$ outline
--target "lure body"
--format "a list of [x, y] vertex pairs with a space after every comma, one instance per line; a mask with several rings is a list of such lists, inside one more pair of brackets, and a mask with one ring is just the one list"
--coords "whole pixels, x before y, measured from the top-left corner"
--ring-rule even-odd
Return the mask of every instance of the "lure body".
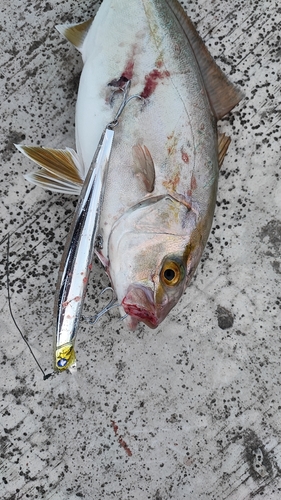
[[74, 346], [87, 287], [95, 246], [105, 185], [114, 134], [113, 130], [107, 128], [101, 138], [96, 156], [88, 173], [79, 198], [65, 248], [60, 267], [55, 299], [54, 320], [55, 335], [54, 339], [55, 367], [59, 370], [63, 370], [74, 365], [76, 360]]

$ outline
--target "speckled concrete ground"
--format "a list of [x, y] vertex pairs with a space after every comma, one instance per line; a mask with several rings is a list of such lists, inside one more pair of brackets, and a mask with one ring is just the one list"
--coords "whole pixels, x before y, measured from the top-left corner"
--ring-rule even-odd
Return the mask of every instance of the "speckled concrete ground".
[[[212, 234], [192, 285], [166, 321], [155, 332], [143, 327], [133, 333], [126, 331], [115, 309], [94, 327], [81, 323], [77, 353], [80, 366], [76, 375], [62, 374], [44, 382], [12, 321], [8, 310], [5, 271], [7, 232], [11, 235], [10, 276], [12, 287], [12, 306], [18, 322], [47, 373], [52, 369], [52, 336], [51, 325], [54, 290], [59, 262], [74, 206], [74, 199], [45, 192], [26, 183], [21, 175], [32, 167], [13, 147], [14, 141], [55, 147], [74, 146], [74, 111], [81, 64], [79, 54], [53, 29], [56, 23], [85, 20], [93, 14], [93, 1], [51, 0], [47, 1], [10, 0], [0, 6], [1, 44], [1, 232], [2, 271], [1, 312], [1, 402], [0, 439], [1, 475], [0, 496], [3, 500], [36, 499], [73, 500], [77, 498], [130, 500], [203, 499], [222, 500], [281, 499], [281, 418], [280, 314], [281, 300], [280, 277], [281, 210], [280, 151], [281, 6], [277, 0], [236, 0], [198, 0], [183, 2], [199, 31], [221, 66], [244, 91], [246, 97], [237, 109], [220, 123], [220, 129], [232, 136], [233, 141], [221, 173], [218, 201]], [[98, 292], [108, 283], [103, 270], [95, 263], [86, 305], [89, 314], [101, 309], [106, 299], [97, 300]]]

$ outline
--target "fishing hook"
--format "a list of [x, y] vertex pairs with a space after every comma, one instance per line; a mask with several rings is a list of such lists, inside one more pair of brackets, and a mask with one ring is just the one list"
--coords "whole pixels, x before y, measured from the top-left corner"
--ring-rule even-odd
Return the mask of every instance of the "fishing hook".
[[126, 314], [120, 318], [120, 321], [124, 321], [128, 316], [128, 314]]
[[99, 296], [103, 295], [106, 291], [110, 290], [112, 293], [112, 297], [107, 305], [98, 313], [93, 316], [87, 317], [83, 316], [80, 318], [88, 323], [93, 324], [94, 324], [106, 313], [110, 310], [115, 307], [119, 307], [120, 305], [117, 301], [117, 297], [114, 297], [115, 293], [112, 287], [106, 287], [105, 289], [100, 292], [98, 296]]
[[120, 120], [118, 120], [122, 113], [125, 107], [132, 99], [136, 98], [140, 99], [144, 101], [143, 97], [137, 94], [135, 94], [129, 97], [128, 96], [130, 90], [131, 84], [131, 80], [128, 80], [123, 88], [120, 87], [118, 90], [114, 90], [111, 97], [110, 102], [111, 104], [113, 101], [113, 97], [115, 93], [119, 91], [123, 92], [123, 99], [115, 116], [113, 120], [107, 126], [107, 128], [113, 128], [118, 125], [119, 121]]
[[[80, 318], [90, 324], [94, 324], [105, 314], [110, 310], [116, 307], [120, 307], [120, 305], [117, 301], [117, 298], [114, 298], [115, 293], [113, 289], [113, 288], [108, 286], [97, 295], [100, 296], [104, 294], [109, 289], [112, 293], [112, 297], [108, 304], [98, 313], [93, 316], [87, 317], [83, 316]], [[124, 321], [128, 316], [128, 314], [126, 314], [120, 318], [120, 321]]]

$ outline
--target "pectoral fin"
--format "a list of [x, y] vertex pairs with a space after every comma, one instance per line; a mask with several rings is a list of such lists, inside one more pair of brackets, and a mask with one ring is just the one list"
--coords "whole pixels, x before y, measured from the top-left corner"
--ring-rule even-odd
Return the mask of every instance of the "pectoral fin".
[[17, 149], [42, 168], [41, 170], [28, 174], [24, 177], [30, 182], [51, 190], [57, 192], [79, 194], [83, 183], [83, 179], [81, 174], [82, 168], [78, 156], [73, 149], [59, 150], [30, 146], [16, 145]]
[[84, 41], [94, 19], [90, 19], [85, 22], [76, 24], [61, 25], [57, 25], [56, 28], [61, 34], [81, 52], [83, 45]]
[[228, 150], [229, 144], [230, 146], [231, 139], [228, 135], [227, 137], [224, 133], [218, 135], [218, 154], [219, 164], [219, 168], [221, 168], [224, 158]]
[[132, 150], [134, 163], [134, 172], [137, 177], [141, 179], [147, 191], [150, 193], [153, 191], [155, 182], [155, 172], [154, 163], [152, 158], [150, 152], [146, 146], [138, 144], [133, 146]]

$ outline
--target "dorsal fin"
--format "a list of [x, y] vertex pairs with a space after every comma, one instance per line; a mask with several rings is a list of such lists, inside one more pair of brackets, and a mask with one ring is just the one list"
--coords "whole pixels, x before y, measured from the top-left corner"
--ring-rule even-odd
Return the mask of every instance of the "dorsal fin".
[[59, 32], [81, 52], [83, 45], [84, 41], [94, 19], [90, 19], [82, 23], [63, 25], [57, 25], [56, 28]]
[[177, 0], [165, 0], [184, 31], [192, 47], [199, 66], [211, 106], [214, 114], [217, 119], [221, 118], [231, 110], [243, 97], [243, 93], [232, 84], [223, 72], [217, 65], [204, 43], [193, 24]]

